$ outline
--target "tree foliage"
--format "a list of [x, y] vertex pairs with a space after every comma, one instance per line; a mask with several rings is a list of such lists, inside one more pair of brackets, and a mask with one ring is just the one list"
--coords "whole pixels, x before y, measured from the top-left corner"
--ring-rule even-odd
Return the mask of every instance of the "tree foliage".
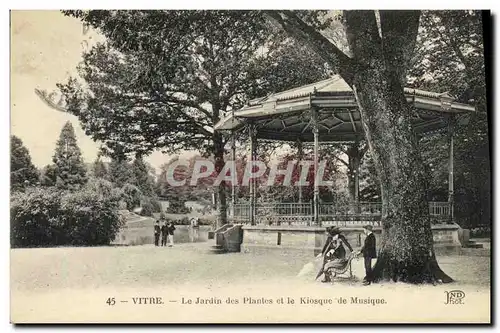
[[125, 159], [112, 158], [109, 164], [108, 170], [109, 180], [117, 187], [121, 187], [128, 183], [134, 183], [133, 174], [129, 162]]
[[[85, 130], [96, 139], [104, 142], [113, 151], [119, 146], [128, 152], [147, 153], [156, 148], [172, 152], [182, 149], [195, 149], [214, 153], [213, 134], [210, 129], [226, 111], [242, 106], [247, 99], [259, 95], [277, 83], [276, 89], [291, 87], [325, 76], [325, 65], [304, 48], [297, 48], [282, 36], [270, 36], [268, 25], [258, 12], [245, 11], [67, 11], [68, 15], [74, 16], [95, 28], [106, 37], [106, 43], [98, 45], [84, 55], [84, 61], [79, 67], [79, 75], [86, 85], [81, 87], [75, 78], [60, 86], [67, 99], [69, 111], [79, 116]], [[296, 65], [307, 59], [301, 68]]]
[[40, 180], [41, 185], [45, 187], [49, 187], [54, 186], [56, 185], [57, 177], [57, 169], [55, 165], [53, 164], [49, 164], [44, 167], [41, 171]]
[[28, 186], [33, 186], [37, 184], [39, 180], [39, 175], [38, 171], [31, 161], [31, 157], [27, 148], [23, 144], [21, 139], [16, 136], [11, 136], [11, 150], [10, 173], [11, 190], [14, 191], [24, 188]]
[[87, 182], [86, 166], [85, 165], [82, 158], [81, 152], [78, 146], [74, 130], [72, 124], [68, 121], [63, 127], [56, 145], [55, 153], [53, 157], [53, 162], [56, 168], [56, 186], [63, 189], [77, 189]]
[[446, 91], [455, 96], [461, 102], [466, 103], [470, 102], [474, 103], [480, 112], [486, 112], [486, 90], [483, 33], [483, 15], [482, 11], [448, 10], [446, 11], [424, 11], [422, 15], [416, 50], [412, 68], [409, 74], [409, 79], [411, 84], [422, 89], [428, 89], [434, 91]]
[[118, 213], [118, 196], [106, 194], [96, 190], [95, 183], [84, 187], [77, 192], [57, 189], [56, 187], [46, 188], [34, 187], [22, 192], [14, 193], [11, 197], [11, 246], [17, 247], [72, 245], [105, 245], [110, 244], [123, 222]]
[[[455, 213], [457, 222], [464, 226], [474, 226], [478, 224], [491, 224], [491, 175], [486, 97], [486, 89], [483, 33], [482, 32], [484, 13], [479, 11], [423, 11], [414, 65], [410, 73], [410, 81], [413, 86], [434, 91], [445, 92], [457, 97], [458, 101], [475, 105], [478, 113], [458, 118], [455, 125], [454, 142]], [[446, 201], [448, 197], [448, 176], [449, 138], [447, 133], [438, 133], [422, 140], [422, 152], [431, 177], [430, 191], [435, 200]]]
[[[78, 68], [79, 78], [72, 78], [65, 84], [59, 86], [67, 102], [68, 111], [78, 116], [86, 133], [103, 143], [107, 152], [112, 155], [118, 151], [143, 155], [157, 149], [171, 153], [184, 149], [194, 149], [216, 158], [218, 172], [222, 168], [225, 140], [221, 133], [213, 131], [213, 127], [229, 110], [241, 107], [248, 99], [276, 89], [283, 89], [316, 81], [324, 77], [326, 73], [324, 62], [306, 49], [294, 47], [293, 41], [276, 31], [270, 32], [271, 28], [259, 12], [251, 11], [67, 11], [66, 14], [76, 17], [98, 30], [106, 39], [105, 43], [99, 44], [84, 54], [83, 61]], [[221, 189], [219, 195], [222, 221], [225, 222], [225, 194]]]
[[92, 176], [96, 178], [105, 179], [109, 179], [108, 170], [105, 163], [104, 163], [100, 157], [99, 158], [98, 156], [92, 165]]
[[132, 183], [140, 189], [143, 195], [151, 197], [155, 196], [154, 185], [154, 181], [151, 176], [147, 165], [142, 158], [136, 158], [132, 163], [133, 182]]
[[143, 195], [139, 188], [133, 185], [129, 184], [125, 184], [121, 189], [122, 194], [122, 198], [126, 204], [126, 208], [131, 211], [140, 206]]

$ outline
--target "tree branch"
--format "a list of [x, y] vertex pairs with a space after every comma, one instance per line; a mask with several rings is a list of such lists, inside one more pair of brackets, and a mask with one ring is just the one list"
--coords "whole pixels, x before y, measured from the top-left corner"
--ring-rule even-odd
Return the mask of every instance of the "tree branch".
[[420, 15], [420, 11], [392, 11], [380, 11], [380, 16], [382, 36], [382, 44], [385, 60], [389, 68], [395, 71], [403, 87], [406, 85], [406, 75], [415, 47], [419, 24]]
[[[186, 107], [190, 107], [195, 109], [199, 111], [206, 116], [207, 119], [211, 120], [212, 116], [210, 112], [198, 104], [198, 103], [187, 100], [183, 100], [175, 97], [173, 96], [168, 96], [168, 97], [161, 95], [158, 91], [154, 91], [158, 98], [163, 101], [167, 103], [173, 103]], [[180, 92], [179, 90], [179, 93], [186, 93], [184, 92]]]
[[345, 11], [344, 14], [347, 38], [351, 51], [356, 59], [356, 66], [361, 68], [356, 68], [355, 71], [363, 70], [363, 68], [371, 67], [373, 68], [381, 66], [382, 56], [382, 44], [374, 11], [362, 10], [353, 10], [351, 11]]
[[293, 38], [312, 48], [322, 59], [334, 68], [338, 69], [339, 73], [346, 82], [351, 86], [353, 79], [352, 68], [353, 60], [344, 53], [319, 32], [301, 19], [292, 11], [265, 11], [264, 15], [281, 27]]

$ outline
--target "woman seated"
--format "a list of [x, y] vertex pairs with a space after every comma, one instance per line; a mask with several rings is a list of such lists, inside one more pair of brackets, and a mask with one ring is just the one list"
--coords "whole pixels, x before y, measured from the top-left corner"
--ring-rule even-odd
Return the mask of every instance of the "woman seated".
[[[323, 266], [317, 276], [316, 279], [320, 276], [329, 268], [337, 268], [342, 269], [347, 263], [346, 254], [346, 250], [344, 244], [348, 247], [350, 252], [354, 251], [351, 246], [347, 240], [338, 227], [334, 226], [332, 227], [327, 227], [326, 231], [328, 235], [327, 239], [321, 253], [324, 259], [323, 262]], [[326, 274], [322, 282], [331, 282], [330, 278], [328, 274]]]

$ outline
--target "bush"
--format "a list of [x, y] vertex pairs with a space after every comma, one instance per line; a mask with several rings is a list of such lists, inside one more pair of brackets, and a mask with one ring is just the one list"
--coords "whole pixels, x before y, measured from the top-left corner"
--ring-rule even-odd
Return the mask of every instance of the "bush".
[[160, 213], [162, 211], [162, 207], [160, 201], [156, 198], [150, 197], [150, 202], [153, 208], [153, 213]]
[[215, 224], [215, 220], [211, 219], [200, 218], [199, 221], [199, 225], [213, 225]]
[[11, 198], [11, 247], [69, 245], [107, 245], [114, 239], [123, 222], [118, 213], [118, 196], [114, 195], [106, 196], [96, 190], [95, 184], [91, 184], [76, 192], [61, 191], [53, 188], [32, 188], [23, 193], [15, 193]]
[[112, 198], [107, 199], [98, 197], [95, 192], [89, 189], [64, 195], [61, 199], [61, 213], [65, 223], [63, 232], [70, 234], [70, 244], [75, 245], [107, 245], [114, 239], [122, 224], [118, 212], [118, 202]]
[[190, 219], [187, 217], [183, 217], [183, 218], [176, 220], [173, 222], [175, 225], [190, 225]]
[[85, 188], [95, 192], [96, 195], [101, 199], [108, 198], [112, 198], [112, 200], [117, 201], [121, 200], [123, 196], [122, 190], [113, 186], [111, 182], [101, 178], [90, 178]]
[[43, 246], [52, 245], [57, 242], [57, 232], [54, 233], [61, 221], [58, 215], [59, 214], [61, 192], [53, 188], [46, 189], [36, 188], [30, 188], [23, 192], [17, 192], [12, 194], [10, 211], [11, 217], [11, 246], [15, 247], [22, 246]]
[[141, 202], [141, 207], [142, 209], [140, 213], [141, 216], [149, 216], [149, 217], [153, 216], [154, 211], [154, 207], [149, 198], [143, 198], [143, 200]]
[[179, 214], [185, 214], [190, 213], [190, 212], [189, 208], [185, 206], [185, 201], [177, 197], [173, 197], [169, 199], [169, 205], [167, 211], [168, 213]]
[[156, 198], [143, 196], [141, 200], [141, 211], [139, 215], [152, 217], [153, 213], [157, 213], [161, 212], [161, 205], [159, 201]]
[[133, 185], [129, 184], [125, 184], [121, 189], [122, 196], [122, 200], [126, 202], [126, 208], [131, 211], [135, 208], [140, 206], [141, 204], [141, 200], [143, 196], [142, 193], [139, 188]]
[[481, 237], [479, 238], [486, 237], [491, 237], [491, 227], [489, 226], [477, 226], [477, 227], [470, 229], [470, 236], [473, 237]]

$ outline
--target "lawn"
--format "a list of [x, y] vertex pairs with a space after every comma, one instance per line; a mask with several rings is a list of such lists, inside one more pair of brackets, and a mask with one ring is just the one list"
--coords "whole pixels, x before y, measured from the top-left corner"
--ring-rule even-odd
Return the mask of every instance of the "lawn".
[[[252, 322], [297, 321], [330, 322], [334, 312], [338, 315], [345, 310], [346, 315], [337, 319], [343, 321], [376, 321], [382, 317], [398, 321], [414, 320], [441, 321], [445, 319], [453, 321], [489, 321], [489, 298], [490, 274], [489, 257], [451, 256], [438, 258], [442, 269], [458, 281], [454, 285], [412, 286], [399, 283], [375, 284], [364, 288], [359, 282], [341, 281], [330, 285], [313, 281], [314, 271], [304, 277], [296, 276], [311, 259], [311, 254], [298, 252], [261, 251], [257, 253], [239, 253], [216, 255], [208, 253], [209, 243], [188, 243], [169, 248], [149, 246], [77, 248], [11, 249], [11, 316], [14, 321], [69, 322], [87, 321], [108, 322], [207, 322]], [[387, 304], [373, 307], [368, 314], [360, 317], [348, 308], [360, 304], [349, 304], [333, 312], [332, 306], [306, 305], [277, 305], [276, 298], [289, 297], [298, 301], [303, 297], [360, 297], [383, 298]], [[182, 300], [196, 297], [214, 297], [226, 301], [229, 296], [239, 301], [238, 305], [182, 305]], [[466, 304], [462, 306], [445, 305], [445, 292], [454, 289], [466, 291]], [[132, 297], [160, 296], [165, 304], [161, 306], [140, 306], [131, 304]], [[276, 303], [268, 305], [241, 304], [244, 297], [265, 298], [273, 299]], [[418, 302], [426, 302], [427, 306], [412, 309], [405, 314], [385, 310], [394, 309], [401, 311]], [[363, 277], [362, 260], [356, 260], [353, 267], [356, 277]], [[109, 297], [129, 301], [112, 306], [105, 304]]]

